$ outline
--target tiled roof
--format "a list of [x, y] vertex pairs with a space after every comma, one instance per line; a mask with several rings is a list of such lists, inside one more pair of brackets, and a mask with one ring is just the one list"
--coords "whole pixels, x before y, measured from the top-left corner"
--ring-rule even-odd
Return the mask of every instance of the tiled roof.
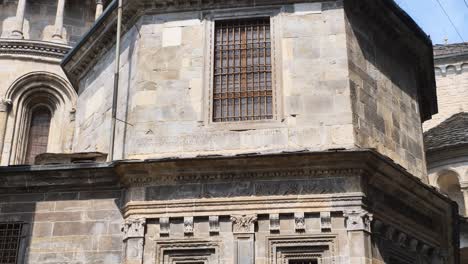
[[468, 53], [468, 42], [463, 42], [465, 43], [461, 43], [442, 45], [435, 45], [433, 48], [435, 57], [442, 56], [459, 54], [464, 53]]
[[442, 123], [424, 133], [424, 139], [426, 150], [432, 150], [465, 144], [468, 144], [468, 112], [462, 112], [457, 114], [456, 114], [442, 122]]

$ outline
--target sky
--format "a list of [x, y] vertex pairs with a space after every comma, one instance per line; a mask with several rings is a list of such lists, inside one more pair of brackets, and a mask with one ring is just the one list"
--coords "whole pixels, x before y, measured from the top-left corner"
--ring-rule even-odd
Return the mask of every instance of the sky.
[[448, 43], [453, 43], [468, 42], [468, 0], [438, 0], [449, 15], [455, 26], [458, 30], [463, 40], [461, 39], [436, 0], [395, 0], [418, 24], [431, 38], [434, 44], [444, 44], [446, 39]]

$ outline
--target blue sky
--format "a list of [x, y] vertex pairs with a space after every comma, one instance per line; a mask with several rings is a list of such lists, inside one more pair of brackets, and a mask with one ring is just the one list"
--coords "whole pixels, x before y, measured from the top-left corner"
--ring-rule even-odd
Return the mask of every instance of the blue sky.
[[[430, 35], [434, 44], [440, 44], [444, 43], [446, 38], [448, 39], [448, 43], [458, 43], [462, 41], [439, 6], [436, 0], [395, 0], [419, 25], [426, 33]], [[468, 42], [468, 6], [463, 2], [466, 1], [468, 4], [468, 0], [443, 0], [439, 0], [451, 18], [465, 42]]]

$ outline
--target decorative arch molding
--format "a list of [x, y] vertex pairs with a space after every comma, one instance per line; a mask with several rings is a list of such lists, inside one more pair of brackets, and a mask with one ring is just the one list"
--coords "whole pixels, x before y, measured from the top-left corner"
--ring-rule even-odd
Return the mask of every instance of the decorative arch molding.
[[5, 95], [6, 99], [11, 102], [11, 108], [7, 118], [5, 141], [1, 163], [3, 165], [24, 164], [26, 151], [28, 143], [28, 139], [31, 116], [35, 108], [40, 107], [46, 107], [50, 111], [52, 115], [47, 146], [47, 152], [65, 153], [71, 151], [71, 144], [73, 135], [75, 106], [77, 99], [77, 94], [69, 82], [57, 74], [42, 71], [40, 72], [32, 72], [24, 75], [19, 78], [10, 86]]
[[437, 75], [441, 75], [444, 77], [451, 74], [458, 74], [467, 73], [468, 71], [468, 62], [459, 62], [461, 63], [442, 65], [438, 65], [434, 67], [434, 69]]
[[437, 187], [441, 192], [445, 194], [457, 203], [459, 207], [459, 211], [460, 215], [467, 215], [464, 193], [462, 188], [463, 178], [462, 180], [463, 175], [459, 171], [450, 169], [443, 169], [438, 171], [436, 175], [435, 183]]

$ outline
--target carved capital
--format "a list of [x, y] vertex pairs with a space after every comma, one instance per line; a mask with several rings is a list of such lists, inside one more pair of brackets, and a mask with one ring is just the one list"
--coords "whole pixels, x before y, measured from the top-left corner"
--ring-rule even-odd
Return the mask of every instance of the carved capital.
[[137, 219], [126, 219], [121, 228], [121, 230], [123, 234], [123, 239], [124, 241], [130, 238], [143, 238], [145, 233], [146, 219], [144, 218], [141, 218]]
[[305, 231], [306, 227], [305, 222], [305, 218], [304, 213], [295, 213], [294, 216], [295, 224], [295, 228], [296, 232], [301, 232]]
[[254, 233], [255, 231], [255, 224], [257, 221], [257, 215], [243, 215], [239, 216], [231, 216], [231, 220], [233, 224], [233, 233]]
[[193, 234], [194, 230], [194, 218], [192, 217], [184, 217], [184, 234], [189, 235]]
[[343, 214], [346, 219], [346, 226], [348, 231], [362, 231], [371, 232], [371, 224], [373, 217], [374, 216], [365, 210], [361, 209], [353, 209], [351, 210], [347, 210], [343, 212]]
[[11, 107], [12, 103], [11, 99], [0, 99], [0, 112], [8, 112]]

